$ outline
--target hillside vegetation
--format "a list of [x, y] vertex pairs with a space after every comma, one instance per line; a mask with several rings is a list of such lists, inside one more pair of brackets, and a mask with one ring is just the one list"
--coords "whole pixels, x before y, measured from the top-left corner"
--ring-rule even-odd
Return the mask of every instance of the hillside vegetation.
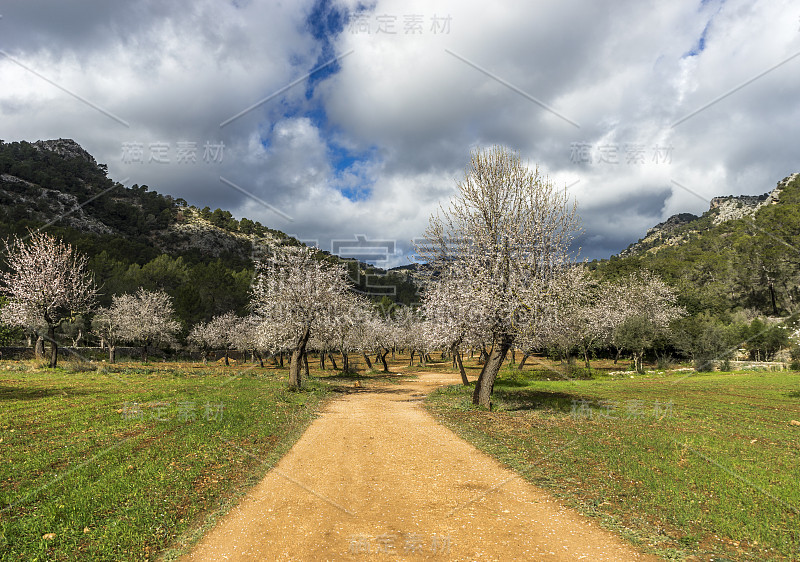
[[788, 316], [795, 311], [800, 292], [800, 174], [794, 174], [781, 181], [771, 193], [758, 197], [729, 197], [712, 199], [710, 209], [699, 218], [689, 214], [676, 215], [648, 232], [646, 237], [611, 259], [593, 262], [592, 266], [601, 274], [614, 277], [629, 271], [645, 268], [655, 272], [679, 290], [683, 303], [690, 312], [710, 311], [718, 315], [748, 308], [761, 315]]
[[[25, 234], [28, 229], [42, 228], [71, 244], [89, 258], [89, 266], [102, 290], [100, 304], [108, 307], [114, 294], [133, 293], [140, 287], [149, 290], [165, 290], [173, 299], [177, 315], [186, 327], [228, 311], [245, 314], [250, 286], [254, 274], [253, 257], [261, 244], [302, 244], [283, 233], [246, 218], [237, 219], [227, 210], [192, 207], [184, 200], [160, 194], [147, 186], [135, 184], [127, 188], [107, 177], [107, 169], [71, 139], [0, 143], [0, 238]], [[385, 296], [372, 294], [374, 300], [390, 305], [394, 302], [408, 303], [416, 300], [416, 290], [408, 274], [387, 272], [353, 260], [344, 260], [320, 250], [317, 258], [347, 263], [354, 290], [368, 291], [366, 285], [386, 286]]]
[[[145, 289], [151, 291], [162, 290], [171, 296], [185, 336], [191, 326], [226, 312], [246, 315], [254, 272], [253, 259], [264, 245], [302, 245], [297, 240], [248, 218], [235, 219], [229, 211], [197, 207], [139, 184], [127, 188], [107, 177], [107, 169], [71, 139], [0, 143], [0, 238], [25, 234], [28, 229], [44, 228], [89, 257], [89, 267], [101, 288], [100, 305], [109, 306], [113, 296]], [[679, 305], [688, 313], [674, 322], [668, 333], [648, 344], [647, 356], [726, 359], [736, 358], [736, 347], [752, 359], [771, 359], [790, 346], [796, 305], [800, 295], [800, 175], [794, 173], [764, 195], [715, 197], [702, 217], [683, 212], [650, 229], [644, 238], [612, 258], [588, 264], [597, 279], [618, 281], [633, 273], [649, 269], [676, 290]], [[394, 305], [421, 302], [417, 284], [419, 265], [388, 272], [318, 250], [315, 258], [346, 264], [353, 290], [363, 292], [386, 313]], [[600, 355], [614, 352], [608, 344], [600, 341], [592, 352]]]
[[589, 267], [602, 279], [617, 279], [644, 269], [654, 272], [677, 291], [679, 303], [688, 315], [675, 321], [668, 336], [654, 344], [653, 354], [677, 353], [695, 359], [702, 357], [724, 360], [728, 359], [789, 360], [799, 367], [800, 353], [796, 341], [797, 303], [800, 295], [800, 174], [794, 174], [779, 182], [775, 189], [761, 196], [719, 197], [712, 199], [709, 210], [699, 217], [688, 214], [677, 215], [651, 229], [643, 239], [609, 260], [593, 261]]

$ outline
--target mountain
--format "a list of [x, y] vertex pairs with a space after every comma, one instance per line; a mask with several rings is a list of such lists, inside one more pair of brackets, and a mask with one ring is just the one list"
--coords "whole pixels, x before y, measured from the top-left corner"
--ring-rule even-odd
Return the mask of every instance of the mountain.
[[[107, 177], [107, 168], [70, 138], [32, 142], [0, 142], [0, 237], [6, 239], [11, 235], [24, 235], [28, 228], [42, 228], [63, 238], [89, 257], [89, 265], [103, 289], [102, 304], [109, 304], [112, 295], [134, 291], [140, 286], [150, 290], [163, 289], [173, 297], [178, 315], [186, 326], [229, 310], [246, 314], [249, 288], [254, 274], [254, 248], [265, 245], [302, 243], [282, 232], [245, 218], [235, 219], [228, 210], [191, 207], [185, 200], [159, 194], [143, 184], [127, 188]], [[388, 272], [351, 259], [346, 260], [317, 249], [318, 259], [344, 264], [348, 268], [354, 289], [369, 294], [375, 301], [411, 303], [417, 300], [416, 288], [406, 274]]]
[[762, 207], [778, 203], [780, 198], [780, 194], [787, 185], [797, 178], [798, 174], [793, 174], [779, 182], [773, 190], [762, 195], [734, 195], [715, 197], [711, 199], [709, 209], [702, 217], [688, 213], [681, 213], [672, 216], [648, 230], [644, 238], [631, 245], [620, 253], [618, 257], [626, 257], [649, 251], [655, 251], [662, 247], [679, 245], [687, 240], [690, 234], [696, 234], [707, 230], [713, 225], [717, 225], [728, 221], [751, 217]]
[[752, 315], [787, 316], [794, 313], [800, 300], [800, 180], [800, 174], [796, 173], [781, 180], [774, 189], [761, 195], [722, 196], [713, 198], [707, 211], [699, 217], [688, 213], [676, 215], [648, 230], [644, 237], [611, 259], [592, 262], [591, 268], [605, 276], [614, 277], [636, 269], [647, 268], [659, 274], [679, 289], [683, 304], [692, 312], [708, 311], [717, 314], [728, 314], [738, 310], [747, 311]]

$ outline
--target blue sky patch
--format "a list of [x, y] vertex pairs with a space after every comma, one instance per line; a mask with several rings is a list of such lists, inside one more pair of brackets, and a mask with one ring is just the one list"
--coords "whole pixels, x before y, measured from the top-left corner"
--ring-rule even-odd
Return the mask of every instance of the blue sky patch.
[[[309, 32], [321, 45], [321, 53], [312, 68], [317, 68], [335, 59], [336, 55], [333, 45], [332, 39], [343, 31], [348, 19], [348, 12], [333, 5], [331, 0], [317, 0], [312, 9], [306, 21], [306, 26]], [[316, 84], [339, 71], [340, 65], [336, 62], [325, 67], [312, 74], [309, 78], [306, 90], [306, 98], [311, 99]]]
[[706, 41], [707, 35], [712, 21], [709, 21], [704, 28], [701, 34], [696, 45], [686, 53], [684, 54], [682, 58], [685, 58], [698, 55], [704, 51], [706, 47]]

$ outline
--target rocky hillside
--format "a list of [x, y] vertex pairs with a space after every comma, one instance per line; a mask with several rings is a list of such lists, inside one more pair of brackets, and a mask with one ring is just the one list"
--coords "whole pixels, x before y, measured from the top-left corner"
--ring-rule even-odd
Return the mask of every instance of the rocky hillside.
[[621, 252], [618, 257], [627, 257], [647, 252], [653, 252], [668, 246], [676, 246], [685, 242], [692, 236], [705, 231], [714, 226], [728, 221], [751, 217], [762, 207], [778, 203], [783, 189], [800, 175], [796, 173], [781, 180], [773, 190], [762, 195], [719, 196], [711, 199], [709, 209], [701, 216], [686, 213], [676, 214], [648, 230], [644, 237]]
[[[44, 224], [58, 228], [65, 228], [98, 235], [121, 236], [153, 247], [163, 253], [178, 255], [188, 252], [199, 252], [209, 257], [248, 260], [251, 255], [251, 242], [254, 237], [286, 237], [281, 233], [248, 221], [253, 227], [246, 233], [240, 232], [238, 220], [220, 227], [182, 200], [159, 194], [144, 186], [134, 185], [130, 190], [106, 177], [107, 170], [77, 143], [69, 138], [43, 141], [0, 144], [0, 220], [8, 230], [18, 230], [27, 226]], [[232, 217], [227, 213], [228, 223]]]
[[736, 314], [784, 317], [800, 312], [800, 185], [800, 174], [793, 174], [779, 182], [771, 191], [759, 196], [730, 196], [713, 198], [709, 210], [699, 217], [688, 214], [677, 215], [649, 230], [644, 238], [609, 260], [594, 261], [590, 266], [601, 275], [612, 277], [643, 268], [654, 271], [678, 289], [682, 303], [692, 314], [707, 311], [724, 319]]
[[[89, 264], [104, 289], [104, 300], [108, 302], [113, 294], [135, 291], [139, 287], [164, 290], [174, 297], [177, 311], [187, 325], [228, 310], [245, 313], [253, 270], [254, 247], [278, 244], [301, 244], [296, 239], [246, 218], [236, 219], [227, 210], [192, 207], [184, 200], [161, 194], [142, 184], [127, 188], [107, 177], [107, 168], [70, 138], [35, 142], [0, 142], [0, 238], [23, 234], [30, 228], [44, 228], [71, 243], [90, 258]], [[407, 303], [417, 301], [416, 287], [406, 274], [389, 273], [354, 260], [344, 260], [319, 250], [318, 258], [346, 264], [355, 288], [374, 295], [381, 292], [373, 288], [368, 291], [366, 285], [391, 287], [384, 294], [392, 301]]]

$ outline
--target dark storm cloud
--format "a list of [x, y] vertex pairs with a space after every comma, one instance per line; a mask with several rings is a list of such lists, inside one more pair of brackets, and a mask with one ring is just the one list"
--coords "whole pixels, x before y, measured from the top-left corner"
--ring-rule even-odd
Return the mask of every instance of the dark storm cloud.
[[[221, 207], [330, 247], [330, 240], [357, 235], [396, 240], [400, 249], [424, 231], [429, 215], [452, 196], [473, 148], [506, 144], [576, 198], [586, 231], [580, 242], [585, 256], [603, 257], [623, 249], [656, 223], [678, 212], [702, 213], [713, 195], [766, 192], [781, 178], [798, 169], [796, 121], [800, 118], [800, 38], [796, 9], [788, 2], [621, 2], [610, 5], [581, 2], [495, 3], [380, 1], [365, 6], [356, 1], [200, 2], [19, 2], [0, 7], [0, 48], [15, 60], [0, 57], [0, 112], [5, 140], [72, 137], [109, 166], [111, 174], [183, 198], [199, 206]], [[124, 162], [123, 142], [171, 145], [172, 162]], [[178, 141], [198, 144], [197, 163], [178, 163], [174, 160]], [[225, 144], [223, 160], [209, 163], [200, 158], [205, 143]], [[395, 34], [378, 31], [379, 18], [393, 20]], [[366, 34], [347, 17], [357, 11], [370, 30]], [[292, 224], [258, 201], [265, 201], [295, 219]], [[242, 188], [232, 189], [220, 176]]]

